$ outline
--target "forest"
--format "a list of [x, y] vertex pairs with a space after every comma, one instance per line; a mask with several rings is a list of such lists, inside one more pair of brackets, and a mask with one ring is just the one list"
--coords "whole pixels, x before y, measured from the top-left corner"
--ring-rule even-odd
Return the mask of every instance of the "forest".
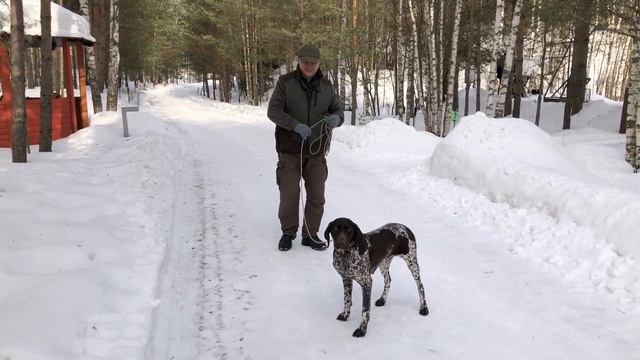
[[[265, 104], [276, 76], [295, 67], [295, 49], [310, 41], [321, 48], [323, 70], [335, 84], [341, 102], [351, 115], [351, 124], [356, 124], [357, 117], [394, 116], [410, 124], [420, 110], [426, 130], [444, 137], [458, 117], [480, 110], [481, 89], [487, 90], [486, 113], [492, 117], [519, 116], [522, 97], [533, 96], [542, 101], [564, 102], [563, 129], [571, 129], [571, 116], [578, 113], [592, 93], [625, 103], [620, 122], [620, 131], [627, 134], [627, 159], [637, 170], [640, 166], [637, 138], [640, 97], [640, 0], [268, 0], [145, 0], [120, 2], [116, 0], [60, 0], [55, 2], [88, 18], [97, 43], [86, 48], [91, 89], [108, 89], [107, 110], [115, 110], [117, 89], [182, 81], [199, 81], [203, 83], [202, 95], [226, 102], [240, 101], [253, 105]], [[26, 88], [40, 87], [41, 54], [39, 44], [24, 48]], [[381, 103], [380, 84], [385, 81], [393, 83], [394, 100], [392, 104]], [[474, 103], [459, 104], [458, 96], [460, 88], [477, 92]], [[53, 91], [62, 87], [62, 79], [53, 71]], [[96, 112], [102, 111], [98, 91], [93, 91]], [[364, 102], [353, 101], [359, 88], [364, 94]], [[54, 66], [59, 55], [53, 53]], [[213, 79], [213, 90], [208, 84]]]

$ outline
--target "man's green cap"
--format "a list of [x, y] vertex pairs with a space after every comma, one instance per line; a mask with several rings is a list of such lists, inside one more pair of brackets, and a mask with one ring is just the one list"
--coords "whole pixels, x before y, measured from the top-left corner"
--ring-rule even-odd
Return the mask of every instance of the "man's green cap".
[[318, 47], [314, 44], [306, 44], [297, 51], [296, 54], [299, 57], [312, 57], [318, 59], [320, 59], [320, 51]]

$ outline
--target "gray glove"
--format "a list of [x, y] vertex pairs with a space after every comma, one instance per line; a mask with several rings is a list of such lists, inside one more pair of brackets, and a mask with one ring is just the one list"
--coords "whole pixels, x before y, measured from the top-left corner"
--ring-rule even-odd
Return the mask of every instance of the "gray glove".
[[323, 119], [323, 121], [325, 121], [328, 128], [331, 129], [332, 129], [338, 126], [340, 119], [340, 118], [338, 115], [334, 114], [330, 114]]
[[294, 131], [300, 135], [302, 139], [302, 140], [306, 140], [311, 134], [311, 130], [307, 125], [300, 123], [295, 126]]

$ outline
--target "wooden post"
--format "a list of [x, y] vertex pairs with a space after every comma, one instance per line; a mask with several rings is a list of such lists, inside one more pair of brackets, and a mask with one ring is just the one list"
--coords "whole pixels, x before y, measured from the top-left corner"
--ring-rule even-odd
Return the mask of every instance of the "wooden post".
[[68, 102], [72, 124], [72, 132], [76, 132], [78, 130], [77, 113], [76, 115], [75, 100], [72, 72], [72, 65], [70, 47], [68, 40], [63, 40], [63, 65], [65, 82]]
[[87, 106], [86, 85], [87, 81], [84, 48], [83, 44], [80, 42], [76, 42], [76, 47], [78, 67], [79, 77], [80, 102], [81, 112], [80, 116], [81, 120], [81, 128], [89, 127], [89, 120]]

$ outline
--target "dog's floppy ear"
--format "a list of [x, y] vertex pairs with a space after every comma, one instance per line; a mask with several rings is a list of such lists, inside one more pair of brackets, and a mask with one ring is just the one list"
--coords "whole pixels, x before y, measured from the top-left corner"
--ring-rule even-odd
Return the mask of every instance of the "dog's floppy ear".
[[330, 231], [332, 230], [334, 222], [333, 221], [329, 223], [325, 230], [324, 235], [324, 237], [327, 241], [329, 245], [330, 239]]
[[362, 255], [366, 252], [367, 248], [367, 244], [363, 234], [358, 226], [358, 225], [353, 222], [351, 222], [354, 230], [354, 235], [353, 239], [358, 249], [359, 254]]

